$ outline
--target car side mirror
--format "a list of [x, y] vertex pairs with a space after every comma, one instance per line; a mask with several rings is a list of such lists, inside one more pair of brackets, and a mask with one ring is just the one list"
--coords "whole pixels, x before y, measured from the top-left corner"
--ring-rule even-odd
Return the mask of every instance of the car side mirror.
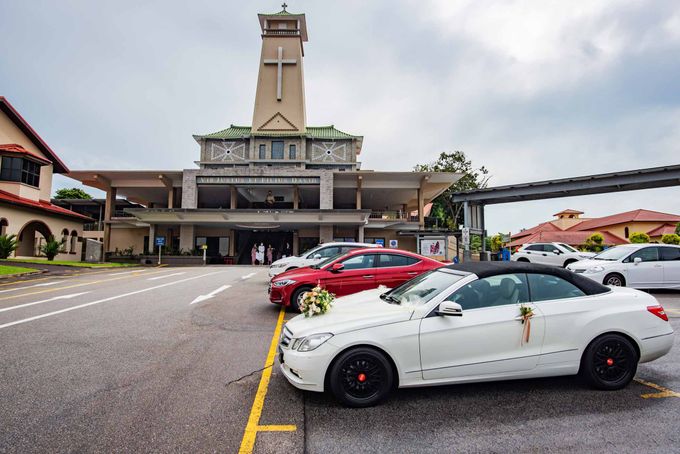
[[313, 258], [314, 259], [321, 259], [322, 257], [322, 255], [318, 253], [314, 255]]
[[642, 261], [641, 257], [635, 257], [633, 260], [634, 264], [638, 264], [642, 262]]
[[439, 306], [436, 312], [437, 315], [444, 316], [463, 316], [462, 306], [458, 303], [451, 301], [443, 301]]
[[559, 255], [561, 252], [559, 250], [555, 249], [552, 251], [552, 252], [557, 255]]
[[344, 265], [341, 263], [336, 263], [332, 265], [331, 270], [333, 272], [339, 272], [343, 270], [344, 269]]

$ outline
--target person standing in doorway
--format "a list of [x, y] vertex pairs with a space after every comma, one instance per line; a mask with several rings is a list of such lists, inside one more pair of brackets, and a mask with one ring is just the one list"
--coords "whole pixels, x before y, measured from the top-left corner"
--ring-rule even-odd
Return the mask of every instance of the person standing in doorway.
[[271, 244], [269, 244], [266, 251], [267, 263], [270, 267], [273, 261], [273, 252], [274, 250]]
[[291, 255], [291, 250], [290, 245], [287, 241], [286, 244], [283, 254], [283, 257], [287, 257]]
[[256, 244], [253, 244], [253, 246], [251, 250], [251, 263], [253, 266], [256, 265], [257, 255], [257, 249]]
[[260, 265], [264, 265], [264, 260], [265, 248], [263, 243], [260, 243], [260, 244], [257, 249], [257, 251], [256, 258]]

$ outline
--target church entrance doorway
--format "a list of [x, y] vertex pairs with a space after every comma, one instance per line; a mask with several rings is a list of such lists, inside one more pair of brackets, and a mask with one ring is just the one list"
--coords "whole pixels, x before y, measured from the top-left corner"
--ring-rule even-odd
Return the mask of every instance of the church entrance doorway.
[[[235, 230], [235, 240], [236, 264], [251, 264], [251, 252], [253, 245], [257, 245], [264, 244], [265, 252], [270, 244], [273, 248], [273, 259], [274, 261], [280, 258], [284, 255], [291, 255], [293, 244], [293, 232], [289, 231]], [[266, 251], [265, 253], [265, 261], [266, 259]]]

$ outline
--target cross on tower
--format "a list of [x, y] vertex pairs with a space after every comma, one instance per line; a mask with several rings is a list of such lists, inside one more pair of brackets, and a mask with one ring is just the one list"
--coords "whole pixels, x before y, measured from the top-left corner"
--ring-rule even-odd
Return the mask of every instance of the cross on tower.
[[296, 59], [283, 59], [283, 48], [279, 45], [277, 59], [264, 59], [263, 62], [265, 64], [277, 64], [277, 100], [281, 102], [282, 96], [282, 80], [283, 64], [296, 64]]
[[282, 6], [284, 12], [285, 10], [286, 12], [286, 9], [288, 5], [284, 2], [281, 6]]

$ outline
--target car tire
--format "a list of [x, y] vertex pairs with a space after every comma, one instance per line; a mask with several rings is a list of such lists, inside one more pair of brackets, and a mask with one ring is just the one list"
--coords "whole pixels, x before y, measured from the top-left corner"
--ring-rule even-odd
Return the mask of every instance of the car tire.
[[294, 291], [291, 297], [290, 303], [290, 307], [298, 311], [300, 311], [299, 304], [303, 294], [311, 290], [311, 287], [307, 286], [302, 286]]
[[565, 261], [563, 267], [565, 268], [569, 265], [578, 261], [574, 259], [569, 259]]
[[639, 357], [637, 350], [628, 338], [618, 334], [605, 334], [592, 341], [586, 349], [582, 357], [579, 372], [580, 377], [593, 388], [604, 390], [616, 390], [624, 388], [632, 381], [636, 373]]
[[625, 279], [621, 274], [617, 273], [611, 273], [607, 275], [606, 275], [604, 279], [603, 280], [603, 284], [606, 285], [625, 287], [626, 284]]
[[516, 259], [517, 262], [529, 262], [531, 261], [527, 258], [523, 257]]
[[372, 348], [366, 347], [359, 347], [344, 352], [335, 360], [329, 372], [329, 387], [335, 398], [343, 405], [357, 408], [374, 406], [387, 397], [394, 387], [394, 373], [391, 363], [384, 354]]

